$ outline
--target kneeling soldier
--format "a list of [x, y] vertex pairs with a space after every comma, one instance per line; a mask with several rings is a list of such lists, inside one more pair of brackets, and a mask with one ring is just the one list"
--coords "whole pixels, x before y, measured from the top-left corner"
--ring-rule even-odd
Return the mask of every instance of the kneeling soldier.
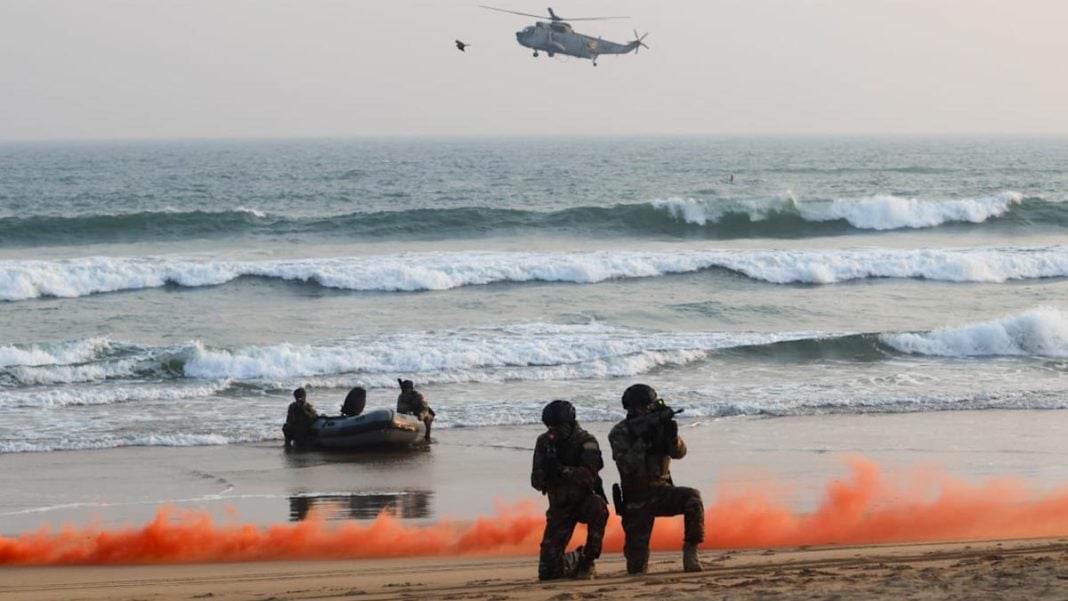
[[[549, 430], [538, 438], [535, 447], [531, 480], [532, 486], [549, 497], [549, 507], [546, 513], [546, 524], [540, 550], [539, 567], [539, 580], [545, 580], [568, 577], [591, 578], [595, 575], [594, 562], [600, 555], [608, 512], [602, 483], [598, 473], [604, 466], [597, 440], [577, 424], [574, 407], [568, 401], [554, 400], [543, 409], [542, 420]], [[566, 554], [565, 549], [578, 522], [588, 525], [586, 545]]]
[[609, 434], [613, 457], [619, 470], [621, 485], [621, 510], [625, 539], [624, 551], [628, 574], [646, 573], [649, 554], [650, 539], [656, 517], [684, 514], [684, 536], [683, 555], [684, 571], [702, 571], [697, 550], [704, 537], [704, 513], [701, 495], [696, 489], [675, 486], [670, 475], [670, 460], [683, 458], [688, 450], [678, 434], [678, 425], [674, 418], [676, 412], [665, 406], [653, 388], [644, 384], [635, 384], [627, 389], [622, 396], [622, 403], [627, 412], [627, 418], [617, 424]]

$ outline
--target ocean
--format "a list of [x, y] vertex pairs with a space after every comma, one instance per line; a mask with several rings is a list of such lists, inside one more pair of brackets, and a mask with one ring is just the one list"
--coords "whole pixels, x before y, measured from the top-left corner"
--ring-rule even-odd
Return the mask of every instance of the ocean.
[[350, 386], [367, 386], [370, 407], [394, 405], [397, 378], [414, 379], [438, 414], [434, 432], [538, 424], [543, 404], [558, 398], [572, 401], [582, 422], [607, 424], [622, 417], [619, 396], [630, 383], [647, 382], [686, 417], [725, 420], [803, 416], [812, 421], [847, 414], [934, 414], [961, 410], [1039, 412], [1068, 406], [1068, 138], [944, 137], [634, 138], [513, 137], [343, 140], [8, 143], [0, 150], [0, 454], [136, 447], [186, 447], [277, 442], [292, 388], [303, 385], [319, 411], [335, 413]]

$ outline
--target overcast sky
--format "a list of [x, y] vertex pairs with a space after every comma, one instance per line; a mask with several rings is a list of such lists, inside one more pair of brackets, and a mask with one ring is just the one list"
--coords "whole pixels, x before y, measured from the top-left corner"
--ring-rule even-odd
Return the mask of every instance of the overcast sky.
[[[345, 136], [393, 134], [548, 134], [1003, 133], [1068, 134], [1068, 0], [553, 0], [552, 7], [563, 16], [631, 15], [628, 21], [573, 22], [576, 30], [625, 43], [635, 30], [651, 33], [641, 54], [602, 58], [595, 69], [588, 60], [538, 57], [516, 44], [514, 32], [535, 20], [479, 9], [480, 2], [535, 14], [545, 11], [546, 0], [0, 0], [0, 140], [114, 138]], [[452, 47], [456, 37], [472, 44], [465, 54]]]

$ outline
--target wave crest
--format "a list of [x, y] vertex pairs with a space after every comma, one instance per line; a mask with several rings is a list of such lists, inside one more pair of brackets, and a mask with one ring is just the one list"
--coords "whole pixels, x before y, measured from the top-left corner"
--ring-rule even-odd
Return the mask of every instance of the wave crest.
[[1054, 358], [1068, 358], [1068, 315], [1061, 311], [1049, 308], [1039, 308], [1018, 315], [976, 324], [940, 329], [928, 332], [914, 333], [884, 334], [880, 339], [886, 344], [903, 353], [948, 357], [1002, 356], [1034, 356]]
[[929, 228], [955, 222], [980, 223], [1006, 215], [1015, 206], [1023, 203], [1023, 195], [1016, 192], [1003, 192], [992, 196], [973, 198], [939, 200], [901, 197], [887, 194], [881, 194], [863, 198], [800, 202], [788, 193], [777, 199], [754, 201], [701, 200], [690, 198], [674, 198], [652, 201], [652, 207], [665, 211], [674, 218], [690, 224], [703, 226], [741, 219], [756, 222], [778, 220], [784, 228], [791, 227], [803, 232], [804, 223], [823, 223], [842, 220], [854, 228], [864, 230], [884, 230]]
[[333, 215], [293, 216], [271, 213], [245, 206], [220, 211], [171, 209], [120, 214], [94, 214], [75, 216], [0, 216], [0, 246], [125, 242], [243, 236], [310, 236], [349, 239], [466, 237], [514, 231], [549, 232], [570, 231], [603, 235], [699, 237], [726, 239], [753, 237], [797, 238], [883, 230], [927, 228], [965, 224], [1034, 224], [1054, 226], [1068, 226], [1068, 204], [1006, 191], [986, 196], [944, 199], [876, 194], [855, 198], [798, 200], [788, 191], [777, 197], [732, 199], [668, 197], [645, 202], [571, 207], [553, 211], [478, 206], [351, 213]]
[[216, 286], [247, 276], [316, 283], [324, 287], [357, 291], [406, 292], [448, 289], [505, 282], [552, 282], [590, 284], [615, 279], [643, 278], [721, 269], [741, 274], [752, 279], [777, 284], [827, 284], [869, 278], [906, 278], [956, 282], [995, 282], [1068, 276], [1068, 246], [1034, 248], [904, 249], [852, 249], [827, 251], [729, 250], [666, 252], [610, 251], [545, 253], [507, 252], [441, 252], [334, 258], [256, 261], [210, 261], [163, 257], [134, 258], [96, 257], [50, 261], [0, 261], [0, 300], [14, 301], [45, 297], [74, 298], [98, 293], [161, 287], [167, 284], [189, 287]]

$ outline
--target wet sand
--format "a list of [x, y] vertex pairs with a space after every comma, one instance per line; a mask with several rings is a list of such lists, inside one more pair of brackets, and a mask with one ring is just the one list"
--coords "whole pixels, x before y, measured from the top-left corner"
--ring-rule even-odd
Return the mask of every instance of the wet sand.
[[0, 583], [0, 597], [10, 601], [213, 599], [218, 601], [329, 599], [379, 600], [384, 599], [490, 599], [498, 601], [563, 601], [584, 599], [731, 600], [762, 599], [1018, 599], [1063, 598], [1068, 587], [1068, 540], [1062, 538], [983, 542], [786, 549], [704, 553], [705, 573], [683, 573], [677, 552], [654, 554], [647, 576], [626, 576], [620, 554], [609, 554], [600, 560], [597, 580], [536, 582], [536, 558], [478, 559], [412, 559], [151, 566], [36, 568], [5, 568]]
[[[544, 500], [528, 485], [531, 451], [540, 426], [438, 429], [430, 451], [395, 453], [285, 453], [279, 442], [197, 447], [136, 447], [102, 450], [0, 455], [0, 534], [10, 536], [48, 525], [140, 525], [151, 519], [161, 505], [207, 511], [222, 520], [269, 524], [299, 520], [315, 509], [330, 519], [366, 519], [385, 509], [412, 523], [426, 523], [445, 518], [465, 520], [494, 513], [498, 506], [529, 500], [542, 508]], [[828, 482], [847, 473], [846, 458], [859, 455], [889, 470], [931, 465], [962, 479], [1014, 476], [1041, 490], [1068, 484], [1068, 437], [1068, 411], [964, 411], [920, 414], [821, 416], [761, 419], [682, 420], [681, 433], [689, 445], [689, 456], [671, 467], [677, 483], [702, 489], [709, 499], [718, 490], [761, 486], [770, 497], [802, 512], [817, 506]], [[609, 423], [587, 425], [605, 447]], [[606, 448], [605, 483], [616, 482], [617, 475]]]

